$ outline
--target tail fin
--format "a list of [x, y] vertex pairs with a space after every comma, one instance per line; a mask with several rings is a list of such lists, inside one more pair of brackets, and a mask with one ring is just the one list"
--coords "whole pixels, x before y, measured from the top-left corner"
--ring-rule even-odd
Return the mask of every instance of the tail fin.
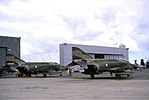
[[75, 47], [72, 47], [72, 52], [73, 60], [80, 59], [86, 60], [89, 59], [93, 59], [93, 57], [92, 57], [79, 48]]

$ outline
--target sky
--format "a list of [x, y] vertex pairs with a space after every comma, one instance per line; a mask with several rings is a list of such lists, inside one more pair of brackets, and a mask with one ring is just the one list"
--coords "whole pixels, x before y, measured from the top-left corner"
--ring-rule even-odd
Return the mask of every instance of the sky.
[[149, 0], [0, 0], [0, 36], [6, 36], [21, 37], [21, 58], [26, 61], [38, 61], [59, 62], [59, 44], [64, 43], [80, 44], [87, 45], [102, 46], [119, 47], [120, 44], [124, 44], [129, 50], [129, 61], [134, 63], [135, 58], [140, 64], [140, 59], [144, 59], [145, 61], [149, 59], [149, 12], [148, 14], [149, 8]]

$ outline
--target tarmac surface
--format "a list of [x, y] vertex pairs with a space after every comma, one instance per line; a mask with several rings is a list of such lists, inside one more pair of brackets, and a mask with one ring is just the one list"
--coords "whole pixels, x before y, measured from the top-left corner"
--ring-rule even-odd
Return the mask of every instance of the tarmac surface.
[[90, 77], [79, 73], [75, 73], [71, 76], [61, 76], [63, 77], [57, 76], [52, 76], [45, 78], [37, 77], [39, 78], [11, 78], [7, 77], [3, 78], [0, 78], [0, 100], [23, 100], [21, 99], [28, 100], [43, 100], [47, 99], [49, 100], [54, 99], [58, 99], [63, 100], [61, 99], [69, 100], [76, 99], [83, 100], [81, 99], [89, 100], [93, 99], [112, 100], [149, 100], [149, 69], [145, 69], [140, 72], [137, 71], [135, 74], [128, 78], [125, 77], [120, 79], [116, 79], [113, 75], [113, 77], [107, 75], [107, 73], [106, 73], [102, 75], [97, 75], [95, 79], [90, 79]]

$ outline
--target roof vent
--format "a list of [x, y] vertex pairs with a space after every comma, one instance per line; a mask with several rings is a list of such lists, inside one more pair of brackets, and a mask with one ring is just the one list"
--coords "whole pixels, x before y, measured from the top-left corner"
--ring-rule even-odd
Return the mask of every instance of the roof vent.
[[125, 48], [127, 47], [123, 44], [119, 45], [119, 48]]

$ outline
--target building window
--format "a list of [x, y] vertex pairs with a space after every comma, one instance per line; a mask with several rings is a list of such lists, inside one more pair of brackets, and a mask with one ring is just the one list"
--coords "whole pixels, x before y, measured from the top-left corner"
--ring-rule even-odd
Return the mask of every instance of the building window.
[[98, 59], [96, 58], [100, 59], [104, 59], [104, 54], [95, 54], [95, 59]]

